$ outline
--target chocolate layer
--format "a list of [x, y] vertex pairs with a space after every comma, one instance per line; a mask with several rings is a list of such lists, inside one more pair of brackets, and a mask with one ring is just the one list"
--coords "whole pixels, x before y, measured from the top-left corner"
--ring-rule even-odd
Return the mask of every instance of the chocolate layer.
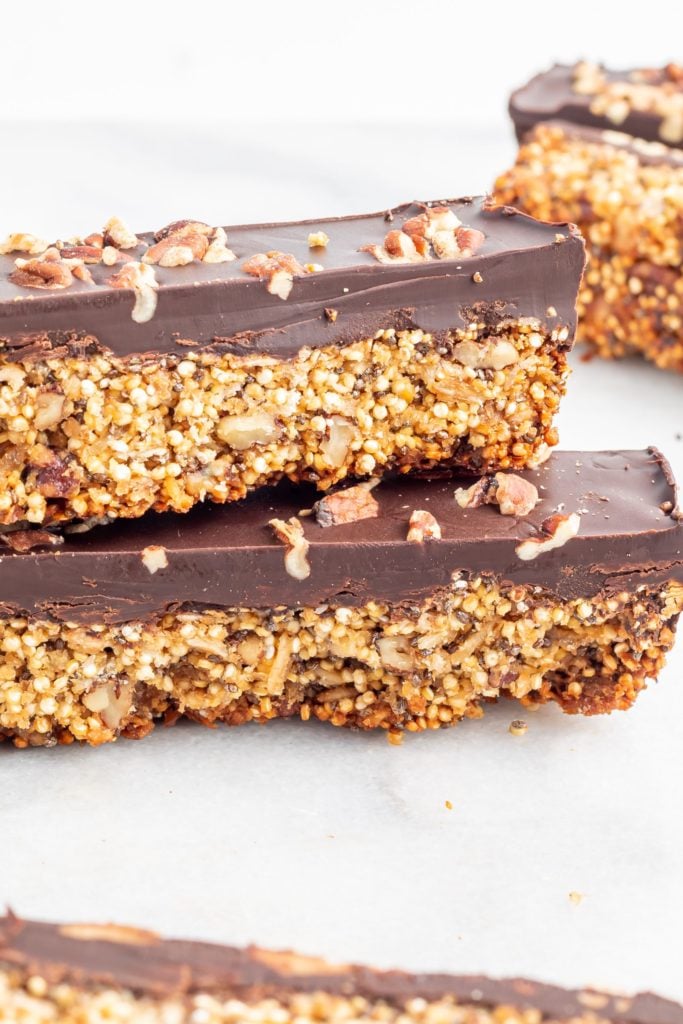
[[[528, 130], [540, 121], [549, 120], [565, 120], [579, 125], [611, 129], [616, 125], [603, 115], [593, 113], [590, 108], [595, 96], [574, 92], [573, 83], [577, 65], [555, 65], [551, 68], [537, 75], [513, 93], [509, 103], [509, 111], [515, 126], [517, 136], [520, 141]], [[654, 112], [632, 109], [618, 127], [620, 131], [645, 140], [659, 141], [662, 116]], [[601, 68], [606, 80], [611, 82], [630, 81], [635, 70], [614, 71]]]
[[253, 947], [244, 950], [215, 944], [162, 939], [150, 932], [113, 926], [59, 925], [23, 921], [10, 914], [0, 920], [0, 964], [46, 979], [49, 984], [67, 983], [79, 987], [114, 986], [157, 998], [205, 993], [250, 1000], [316, 991], [348, 997], [356, 995], [398, 1006], [415, 997], [433, 1001], [450, 995], [460, 1001], [490, 1008], [500, 1005], [539, 1010], [544, 1018], [560, 1019], [585, 1017], [591, 1011], [603, 1019], [631, 1024], [683, 1024], [683, 1007], [649, 993], [629, 997], [561, 988], [520, 979], [495, 980], [484, 977], [437, 974], [409, 974], [399, 971], [377, 971], [354, 965], [332, 966], [321, 960], [289, 953], [275, 953]]
[[[119, 267], [90, 266], [94, 284], [77, 281], [63, 291], [41, 291], [19, 286], [8, 280], [20, 252], [0, 257], [0, 343], [11, 358], [19, 359], [76, 348], [97, 344], [120, 356], [187, 351], [187, 345], [241, 353], [264, 352], [283, 357], [292, 356], [303, 346], [319, 347], [371, 336], [379, 329], [415, 327], [437, 334], [479, 319], [527, 316], [570, 327], [570, 343], [575, 323], [575, 294], [584, 259], [579, 231], [570, 226], [545, 224], [505, 209], [487, 207], [485, 199], [445, 200], [465, 226], [483, 231], [486, 240], [474, 256], [464, 259], [432, 259], [410, 264], [381, 264], [369, 253], [358, 250], [369, 243], [381, 245], [387, 232], [423, 211], [424, 204], [405, 204], [385, 213], [311, 221], [226, 227], [228, 244], [238, 257], [234, 263], [210, 264], [196, 261], [186, 266], [154, 269], [159, 286], [157, 311], [148, 323], [132, 321], [133, 292], [107, 284]], [[272, 250], [294, 254], [301, 263], [316, 262], [325, 269], [297, 278], [286, 301], [268, 292], [264, 283], [244, 273], [242, 266], [247, 257]], [[309, 249], [308, 234], [321, 230], [330, 237], [325, 249]], [[139, 236], [144, 244], [127, 252], [138, 261], [154, 237], [147, 234]], [[338, 312], [334, 321], [325, 315], [325, 308]], [[558, 232], [566, 236], [562, 245], [556, 241]], [[547, 316], [548, 306], [555, 308], [556, 316]]]
[[[677, 517], [675, 487], [668, 464], [658, 450], [594, 453], [560, 452], [538, 469], [521, 474], [536, 484], [542, 501], [525, 517], [504, 516], [492, 505], [462, 510], [454, 499], [454, 488], [471, 484], [471, 478], [427, 481], [403, 478], [384, 481], [372, 491], [379, 504], [379, 517], [323, 529], [312, 516], [301, 519], [309, 547], [310, 576], [300, 581], [286, 573], [283, 547], [267, 524], [271, 518], [286, 520], [315, 503], [316, 495], [311, 490], [286, 486], [258, 493], [229, 507], [200, 507], [185, 515], [151, 513], [136, 522], [120, 522], [82, 534], [70, 534], [62, 547], [21, 553], [4, 550], [0, 556], [0, 607], [65, 621], [120, 622], [153, 616], [181, 605], [196, 608], [344, 605], [361, 606], [372, 600], [415, 603], [450, 583], [453, 572], [490, 573], [504, 581], [538, 585], [564, 598], [594, 595], [605, 587], [620, 591], [667, 579], [683, 580], [683, 525]], [[579, 536], [531, 561], [521, 561], [515, 550], [522, 539], [542, 536], [542, 522], [555, 513], [581, 515]], [[442, 539], [418, 544], [406, 541], [410, 513], [419, 508], [431, 512], [441, 527]], [[145, 547], [163, 546], [169, 565], [151, 575], [142, 559]]]

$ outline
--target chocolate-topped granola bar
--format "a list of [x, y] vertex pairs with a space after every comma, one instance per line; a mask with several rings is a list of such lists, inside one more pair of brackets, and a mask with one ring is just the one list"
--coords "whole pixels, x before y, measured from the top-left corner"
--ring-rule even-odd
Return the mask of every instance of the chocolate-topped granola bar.
[[138, 737], [182, 714], [205, 724], [263, 722], [276, 717], [317, 718], [340, 726], [387, 729], [392, 738], [481, 715], [485, 703], [506, 695], [530, 704], [554, 700], [566, 711], [589, 714], [627, 707], [661, 667], [683, 605], [683, 533], [671, 471], [659, 452], [648, 452], [558, 453], [538, 470], [429, 481], [401, 478], [337, 489], [321, 497], [313, 489], [281, 485], [229, 506], [199, 508], [185, 516], [151, 513], [135, 523], [122, 522], [61, 538], [45, 530], [8, 534], [0, 563], [0, 732], [21, 747], [79, 740], [98, 745], [121, 736]]
[[300, 222], [215, 228], [196, 221], [180, 221], [139, 237], [115, 218], [99, 233], [50, 245], [31, 235], [11, 234], [0, 249], [0, 526], [78, 521], [88, 524], [144, 514], [148, 509], [184, 512], [205, 498], [223, 504], [282, 478], [326, 488], [344, 479], [452, 465], [476, 472], [537, 465], [558, 440], [553, 423], [567, 375], [566, 354], [574, 338], [576, 294], [584, 263], [583, 242], [573, 226], [542, 224], [477, 198], [403, 206], [373, 215]]
[[608, 358], [637, 352], [666, 369], [683, 371], [683, 251], [680, 228], [683, 206], [683, 69], [678, 66], [618, 73], [582, 63], [572, 68], [558, 66], [538, 76], [512, 96], [510, 109], [521, 144], [515, 165], [498, 179], [494, 188], [497, 198], [541, 218], [572, 218], [586, 237], [590, 260], [579, 295], [580, 337]]
[[521, 979], [496, 980], [486, 977], [380, 971], [354, 965], [334, 965], [317, 958], [251, 947], [243, 949], [206, 943], [163, 939], [151, 931], [115, 925], [69, 924], [61, 925], [24, 921], [10, 913], [0, 920], [0, 1005], [6, 1020], [74, 1024], [106, 1020], [116, 1024], [214, 1024], [340, 1024], [346, 1020], [392, 1024], [572, 1024], [683, 1024], [683, 1007], [648, 992], [633, 996], [603, 993], [594, 989], [571, 990]]

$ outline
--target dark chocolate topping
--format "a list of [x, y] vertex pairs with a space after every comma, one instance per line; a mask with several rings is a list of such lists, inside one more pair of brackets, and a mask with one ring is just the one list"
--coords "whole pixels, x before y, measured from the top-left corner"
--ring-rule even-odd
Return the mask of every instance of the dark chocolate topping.
[[[371, 253], [358, 251], [364, 244], [382, 244], [386, 233], [424, 210], [424, 204], [406, 204], [386, 213], [312, 221], [226, 227], [228, 244], [238, 257], [235, 262], [219, 264], [197, 262], [174, 268], [153, 267], [159, 284], [157, 309], [151, 321], [142, 324], [132, 321], [133, 291], [109, 287], [108, 281], [121, 267], [89, 266], [95, 285], [77, 281], [64, 291], [46, 291], [17, 286], [8, 279], [21, 252], [0, 257], [0, 340], [16, 359], [55, 350], [84, 337], [119, 356], [188, 351], [187, 345], [241, 353], [265, 352], [282, 357], [294, 356], [302, 346], [320, 347], [372, 336], [378, 329], [415, 327], [438, 334], [471, 321], [470, 309], [478, 303], [496, 310], [496, 318], [529, 316], [570, 327], [570, 344], [575, 324], [575, 298], [584, 262], [582, 239], [573, 226], [547, 224], [503, 208], [487, 208], [485, 199], [445, 200], [465, 226], [481, 230], [487, 237], [475, 256], [459, 259], [432, 259], [410, 264], [380, 264]], [[242, 263], [254, 254], [274, 250], [294, 254], [302, 264], [316, 262], [324, 271], [297, 277], [286, 301], [268, 292], [265, 283], [244, 273]], [[308, 233], [322, 230], [330, 237], [326, 249], [309, 249]], [[138, 261], [153, 238], [148, 234], [139, 236], [145, 244], [127, 252]], [[338, 311], [335, 321], [325, 316], [325, 308]], [[562, 245], [555, 241], [558, 230], [567, 237]], [[546, 315], [550, 305], [558, 312], [556, 318]]]
[[[555, 65], [550, 69], [535, 76], [527, 83], [512, 93], [509, 103], [509, 111], [515, 126], [517, 137], [521, 140], [528, 130], [540, 121], [559, 119], [586, 126], [618, 130], [645, 140], [660, 141], [659, 132], [663, 117], [654, 112], [632, 109], [624, 121], [617, 126], [606, 117], [592, 113], [590, 108], [595, 96], [574, 92], [573, 83], [577, 65]], [[602, 68], [603, 73], [608, 81], [630, 81], [633, 70], [613, 71]]]
[[51, 984], [69, 983], [78, 987], [115, 986], [155, 998], [206, 993], [220, 997], [253, 1000], [267, 997], [284, 998], [293, 993], [318, 991], [345, 997], [358, 995], [400, 1007], [415, 997], [430, 1001], [449, 996], [490, 1009], [500, 1005], [539, 1010], [544, 1018], [557, 1020], [593, 1016], [625, 1024], [683, 1024], [683, 1006], [648, 993], [630, 997], [561, 988], [518, 979], [495, 980], [484, 977], [437, 974], [409, 974], [399, 971], [377, 971], [354, 965], [333, 966], [321, 960], [289, 953], [275, 953], [252, 947], [244, 950], [215, 944], [161, 939], [152, 933], [113, 926], [64, 926], [23, 921], [10, 914], [0, 920], [0, 963], [14, 967], [26, 975], [38, 975]]
[[[658, 451], [651, 449], [643, 452], [557, 453], [539, 469], [522, 474], [536, 484], [542, 501], [523, 519], [503, 515], [492, 505], [462, 510], [454, 499], [454, 488], [471, 484], [471, 478], [428, 481], [408, 478], [385, 480], [372, 491], [379, 504], [378, 518], [322, 529], [312, 516], [301, 520], [309, 546], [310, 577], [297, 581], [286, 572], [283, 546], [267, 523], [272, 517], [286, 520], [313, 505], [319, 493], [287, 485], [260, 491], [230, 506], [203, 506], [185, 515], [150, 513], [138, 521], [123, 521], [67, 537], [62, 547], [18, 553], [0, 548], [0, 607], [65, 621], [120, 622], [147, 618], [176, 607], [251, 607], [340, 605], [362, 606], [370, 600], [415, 603], [450, 583], [453, 572], [489, 573], [504, 581], [543, 587], [563, 599], [596, 594], [605, 588], [618, 591], [668, 579], [683, 580], [683, 524], [677, 519], [675, 488], [668, 465]], [[521, 540], [542, 536], [542, 522], [556, 513], [568, 515], [575, 511], [581, 517], [579, 534], [563, 546], [523, 562], [514, 550]], [[441, 527], [442, 540], [416, 544], [406, 541], [409, 517], [416, 508], [431, 512]], [[143, 549], [154, 544], [165, 548], [168, 566], [151, 575], [142, 560]]]

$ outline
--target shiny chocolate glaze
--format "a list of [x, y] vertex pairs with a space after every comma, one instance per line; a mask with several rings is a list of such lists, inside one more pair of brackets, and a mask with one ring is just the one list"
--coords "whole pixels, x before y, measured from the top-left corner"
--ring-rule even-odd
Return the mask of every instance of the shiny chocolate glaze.
[[[529, 129], [540, 121], [560, 119], [579, 125], [608, 129], [614, 129], [645, 140], [658, 141], [662, 117], [654, 112], [632, 110], [623, 122], [617, 126], [603, 115], [593, 114], [590, 109], [594, 96], [576, 93], [572, 87], [576, 65], [558, 65], [535, 76], [527, 83], [512, 93], [509, 103], [509, 111], [515, 126], [517, 137], [520, 141]], [[617, 71], [601, 69], [609, 81], [627, 81], [633, 70]]]
[[[115, 623], [149, 618], [180, 607], [205, 608], [341, 605], [361, 606], [370, 601], [416, 604], [451, 582], [454, 573], [491, 574], [502, 581], [542, 587], [563, 599], [593, 595], [605, 589], [620, 591], [672, 579], [683, 581], [683, 525], [677, 517], [675, 487], [668, 465], [659, 451], [582, 453], [558, 452], [539, 469], [521, 474], [536, 484], [542, 501], [524, 518], [501, 515], [496, 505], [462, 510], [454, 499], [454, 488], [471, 484], [472, 479], [386, 479], [372, 491], [379, 504], [378, 518], [322, 529], [313, 516], [301, 518], [309, 548], [310, 576], [297, 581], [286, 572], [283, 546], [267, 523], [274, 517], [286, 520], [315, 503], [315, 491], [286, 485], [262, 491], [229, 506], [204, 506], [182, 515], [150, 513], [138, 521], [119, 521], [84, 534], [68, 535], [62, 547], [24, 552], [0, 551], [0, 606], [8, 613], [19, 611], [66, 621]], [[521, 540], [542, 535], [542, 523], [552, 514], [580, 513], [580, 533], [561, 547], [524, 562], [514, 551]], [[440, 525], [443, 539], [417, 544], [406, 541], [409, 517], [416, 508], [430, 511]], [[166, 550], [168, 566], [151, 575], [142, 559], [145, 547], [158, 544]]]
[[[474, 256], [457, 260], [435, 258], [407, 264], [380, 264], [371, 253], [358, 251], [366, 244], [381, 244], [387, 232], [424, 210], [425, 204], [407, 204], [383, 213], [300, 222], [226, 227], [228, 243], [238, 260], [224, 264], [194, 263], [174, 268], [154, 267], [159, 286], [157, 311], [149, 322], [140, 324], [131, 319], [134, 297], [130, 289], [114, 289], [107, 283], [120, 266], [90, 265], [95, 285], [77, 281], [62, 291], [23, 288], [8, 280], [19, 252], [0, 257], [0, 349], [13, 359], [105, 349], [118, 356], [182, 353], [209, 349], [243, 354], [266, 353], [282, 358], [294, 357], [302, 346], [342, 345], [389, 328], [419, 328], [437, 335], [479, 319], [495, 321], [508, 317], [534, 317], [553, 327], [566, 324], [570, 330], [567, 347], [574, 337], [576, 295], [584, 263], [583, 241], [574, 226], [546, 224], [477, 197], [433, 203], [450, 206], [464, 225], [483, 231], [486, 240]], [[265, 283], [241, 270], [247, 257], [273, 250], [294, 254], [301, 263], [319, 263], [324, 270], [298, 277], [286, 301], [268, 292]], [[321, 230], [330, 237], [326, 248], [309, 249], [308, 234]], [[146, 233], [139, 248], [127, 252], [138, 260], [154, 238]], [[325, 315], [325, 309], [335, 309], [336, 320]]]
[[24, 921], [9, 913], [0, 920], [0, 965], [16, 969], [24, 976], [39, 976], [51, 984], [67, 983], [82, 989], [104, 986], [119, 987], [155, 999], [190, 996], [199, 993], [251, 1001], [269, 997], [284, 999], [295, 993], [322, 992], [343, 997], [359, 996], [401, 1007], [410, 999], [438, 1000], [450, 996], [461, 1002], [491, 1009], [501, 1005], [538, 1010], [544, 1019], [564, 1020], [588, 1017], [627, 1024], [683, 1024], [683, 1006], [649, 993], [629, 997], [586, 990], [570, 990], [520, 979], [494, 980], [486, 977], [439, 974], [410, 974], [399, 971], [378, 971], [355, 965], [332, 965], [322, 960], [285, 952], [272, 952], [254, 947], [244, 949], [200, 942], [164, 940], [152, 932], [114, 926], [60, 925]]

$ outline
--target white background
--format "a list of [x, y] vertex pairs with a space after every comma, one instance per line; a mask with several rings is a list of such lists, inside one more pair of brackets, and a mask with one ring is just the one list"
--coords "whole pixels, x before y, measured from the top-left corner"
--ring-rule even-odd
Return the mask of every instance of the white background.
[[[651, 987], [683, 1000], [682, 940], [683, 652], [679, 650], [660, 679], [628, 714], [580, 721], [546, 709], [531, 717], [527, 736], [511, 738], [506, 726], [519, 712], [509, 703], [487, 713], [485, 720], [390, 747], [385, 739], [290, 723], [211, 732], [189, 725], [98, 750], [0, 751], [0, 898], [28, 917], [127, 921], [178, 935], [275, 946], [389, 966], [527, 975], [557, 982], [628, 990]], [[3, 6], [0, 195], [1, 232], [26, 229], [47, 236], [94, 230], [114, 211], [142, 230], [188, 215], [215, 223], [349, 212], [384, 207], [399, 201], [485, 191], [515, 153], [504, 104], [509, 90], [552, 59], [603, 58], [614, 66], [666, 62], [682, 24], [679, 4], [650, 2], [646, 6], [576, 2], [560, 9], [549, 3], [466, 4], [345, 2], [224, 4], [118, 1], [117, 5], [19, 3]], [[612, 365], [578, 361], [560, 421], [563, 447], [638, 447], [658, 442], [683, 478], [683, 381], [635, 361]], [[585, 895], [578, 907], [569, 900], [571, 890]]]

